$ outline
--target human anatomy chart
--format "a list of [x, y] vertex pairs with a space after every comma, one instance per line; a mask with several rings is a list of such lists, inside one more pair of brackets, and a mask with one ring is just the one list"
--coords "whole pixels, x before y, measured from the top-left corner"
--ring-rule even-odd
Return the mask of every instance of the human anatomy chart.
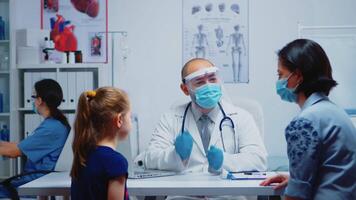
[[220, 68], [220, 73], [225, 83], [249, 83], [248, 44], [248, 0], [183, 0], [183, 63], [192, 58], [205, 58], [211, 60], [216, 66]]
[[107, 62], [107, 0], [42, 0], [42, 13], [41, 20], [42, 28], [50, 30], [50, 39], [54, 41], [55, 49], [62, 52], [69, 51], [82, 51], [83, 58], [83, 62], [91, 62], [100, 63]]

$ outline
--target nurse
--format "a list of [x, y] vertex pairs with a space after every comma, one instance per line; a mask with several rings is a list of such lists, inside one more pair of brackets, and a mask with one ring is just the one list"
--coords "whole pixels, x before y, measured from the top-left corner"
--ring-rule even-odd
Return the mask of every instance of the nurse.
[[[42, 170], [54, 170], [57, 161], [68, 136], [70, 130], [70, 126], [66, 118], [58, 108], [62, 101], [63, 96], [61, 87], [56, 81], [49, 79], [45, 79], [35, 83], [33, 95], [32, 94], [33, 102], [33, 108], [34, 112], [40, 115], [44, 118], [43, 122], [25, 139], [19, 143], [13, 142], [0, 142], [0, 155], [13, 158], [25, 156], [27, 159], [24, 169], [24, 173], [28, 172]], [[24, 176], [11, 182], [12, 186], [16, 188], [19, 186], [44, 175], [42, 174], [31, 174], [33, 175]], [[9, 192], [0, 184], [0, 198], [9, 197]]]
[[148, 147], [144, 154], [143, 163], [146, 168], [150, 169], [154, 169], [190, 172], [209, 172], [218, 174], [223, 169], [231, 171], [266, 170], [266, 151], [258, 129], [254, 120], [250, 113], [243, 109], [235, 106], [222, 98], [222, 83], [218, 76], [218, 68], [214, 67], [212, 63], [206, 59], [196, 58], [186, 63], [182, 68], [181, 77], [182, 78], [181, 89], [186, 96], [190, 96], [191, 101], [174, 107], [168, 112], [164, 114], [155, 129]]
[[287, 200], [304, 199], [308, 199], [323, 200], [327, 199], [340, 200], [352, 200], [356, 199], [356, 131], [354, 126], [346, 113], [331, 101], [328, 97], [330, 90], [337, 85], [336, 81], [332, 78], [332, 70], [328, 57], [320, 45], [313, 41], [304, 39], [298, 39], [286, 45], [278, 54], [279, 59], [278, 66], [278, 71], [277, 92], [280, 96], [282, 100], [297, 104], [302, 111], [289, 123], [285, 130], [285, 136], [287, 143], [287, 150], [289, 161], [290, 176], [284, 175], [279, 175], [267, 179], [260, 184], [264, 186], [276, 183], [275, 189], [286, 187], [285, 194]]

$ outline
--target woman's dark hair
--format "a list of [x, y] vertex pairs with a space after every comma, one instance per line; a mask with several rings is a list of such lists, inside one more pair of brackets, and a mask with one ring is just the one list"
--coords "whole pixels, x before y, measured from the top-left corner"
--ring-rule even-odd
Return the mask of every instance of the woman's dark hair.
[[49, 109], [51, 117], [52, 117], [58, 120], [70, 130], [70, 126], [67, 119], [64, 115], [58, 108], [61, 103], [63, 99], [63, 93], [60, 85], [55, 81], [51, 79], [44, 79], [35, 83], [35, 86], [36, 96], [41, 98], [46, 104]]
[[332, 69], [328, 58], [325, 52], [319, 44], [311, 40], [305, 39], [298, 39], [291, 42], [281, 49], [278, 53], [279, 60], [283, 66], [285, 66], [289, 71], [293, 72], [298, 69], [301, 73], [303, 77], [303, 82], [297, 87], [296, 92], [302, 92], [308, 97], [315, 92], [322, 92], [326, 95], [329, 95], [330, 90], [337, 85], [337, 82], [333, 79], [332, 74]]

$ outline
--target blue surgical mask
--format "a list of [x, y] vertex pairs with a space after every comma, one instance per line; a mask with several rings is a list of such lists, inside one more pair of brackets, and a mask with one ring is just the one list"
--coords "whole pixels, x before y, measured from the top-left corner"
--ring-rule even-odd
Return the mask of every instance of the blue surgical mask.
[[276, 89], [277, 93], [281, 98], [283, 100], [288, 102], [295, 103], [297, 100], [297, 95], [295, 92], [295, 91], [297, 87], [293, 88], [288, 88], [288, 81], [292, 74], [285, 78], [277, 80], [276, 85]]
[[32, 105], [32, 109], [34, 113], [39, 114], [38, 110], [35, 105], [35, 103], [33, 100]]
[[195, 101], [199, 106], [205, 109], [211, 109], [215, 107], [218, 103], [219, 102], [222, 95], [221, 88], [222, 87], [218, 84], [215, 83], [211, 84], [206, 84], [196, 89], [195, 89], [194, 93]]

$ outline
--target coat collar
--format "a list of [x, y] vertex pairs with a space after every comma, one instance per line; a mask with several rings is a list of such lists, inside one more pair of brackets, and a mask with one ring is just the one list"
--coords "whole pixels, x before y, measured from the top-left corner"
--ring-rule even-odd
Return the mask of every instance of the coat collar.
[[[218, 106], [218, 105], [210, 111], [207, 115], [211, 121], [212, 121], [216, 124], [218, 120], [217, 118], [220, 111], [219, 107]], [[195, 103], [192, 103], [191, 110], [193, 115], [196, 122], [198, 122], [200, 118], [203, 114], [199, 109]]]
[[307, 99], [302, 107], [302, 110], [304, 110], [309, 107], [323, 100], [329, 100], [329, 99], [324, 93], [318, 92], [314, 92], [316, 93], [311, 94]]

